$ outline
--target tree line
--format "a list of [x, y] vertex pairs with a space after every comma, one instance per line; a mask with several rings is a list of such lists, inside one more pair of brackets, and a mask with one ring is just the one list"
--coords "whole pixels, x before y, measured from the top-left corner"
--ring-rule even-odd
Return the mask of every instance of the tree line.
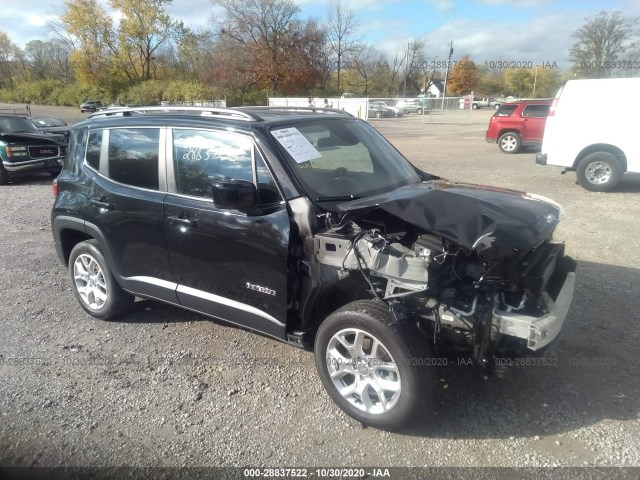
[[323, 19], [301, 19], [301, 10], [294, 0], [212, 0], [223, 14], [212, 22], [212, 28], [193, 29], [166, 13], [173, 0], [108, 0], [109, 13], [97, 0], [66, 0], [58, 18], [50, 23], [50, 40], [31, 40], [22, 49], [15, 45], [5, 32], [0, 31], [0, 100], [75, 105], [87, 98], [96, 98], [108, 102], [153, 104], [164, 100], [175, 102], [226, 98], [229, 105], [264, 103], [268, 96], [314, 95], [319, 97], [340, 95], [345, 92], [372, 97], [414, 96], [433, 83], [443, 82], [446, 74], [447, 95], [465, 95], [473, 91], [484, 95], [505, 94], [541, 97], [552, 96], [560, 84], [568, 78], [621, 76], [635, 76], [640, 69], [633, 63], [639, 59], [638, 18], [624, 18], [619, 12], [601, 12], [573, 33], [574, 43], [569, 53], [573, 66], [563, 72], [555, 65], [527, 65], [511, 68], [474, 62], [468, 55], [459, 57], [446, 68], [439, 62], [430, 62], [432, 46], [421, 39], [413, 39], [405, 47], [391, 55], [364, 41], [361, 26], [354, 12], [338, 0], [332, 0]]

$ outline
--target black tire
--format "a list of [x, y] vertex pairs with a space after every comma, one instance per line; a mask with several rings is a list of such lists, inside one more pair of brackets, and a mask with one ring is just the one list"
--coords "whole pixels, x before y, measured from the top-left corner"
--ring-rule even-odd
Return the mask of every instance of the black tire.
[[376, 111], [374, 114], [375, 118], [381, 118], [382, 116], [382, 112], [380, 111]]
[[620, 162], [613, 154], [606, 152], [594, 152], [584, 157], [579, 163], [576, 171], [577, 179], [581, 186], [589, 191], [602, 192], [606, 192], [611, 190], [620, 182], [623, 172]]
[[472, 103], [472, 109], [474, 110], [478, 109], [478, 105], [474, 103], [473, 105]]
[[422, 115], [423, 111], [423, 109], [422, 108], [418, 108], [416, 111], [416, 114], [421, 115]]
[[505, 153], [511, 154], [516, 153], [520, 150], [521, 146], [521, 138], [519, 134], [515, 132], [505, 132], [498, 140], [498, 145], [501, 150]]
[[[84, 310], [92, 316], [105, 320], [111, 320], [123, 313], [133, 304], [134, 297], [122, 289], [116, 281], [96, 240], [89, 240], [78, 243], [72, 250], [69, 259], [69, 269], [72, 286], [76, 298]], [[84, 299], [78, 289], [83, 281], [85, 286], [94, 285], [94, 291], [99, 288], [105, 292], [106, 300], [96, 299], [96, 295], [90, 294]], [[76, 280], [76, 273], [81, 276], [83, 271], [88, 272], [87, 277], [92, 273], [94, 278], [86, 280], [80, 279]], [[80, 260], [81, 265], [76, 266], [76, 261], [82, 256]], [[93, 260], [95, 263], [84, 263]], [[92, 306], [90, 298], [94, 299]]]
[[[319, 327], [315, 341], [315, 355], [316, 367], [325, 390], [339, 407], [346, 413], [363, 424], [386, 430], [396, 430], [404, 426], [410, 421], [418, 418], [432, 405], [435, 382], [434, 362], [432, 350], [426, 339], [421, 336], [414, 325], [407, 323], [398, 323], [391, 316], [387, 305], [379, 301], [359, 300], [346, 305], [328, 316]], [[353, 332], [361, 332], [365, 342], [377, 340], [381, 347], [369, 352], [364, 351], [366, 361], [350, 355], [343, 344], [336, 340], [338, 334], [345, 335], [345, 341], [352, 337], [355, 346], [357, 336]], [[341, 369], [346, 373], [336, 381], [340, 387], [357, 389], [359, 385], [365, 385], [360, 392], [367, 392], [368, 408], [355, 391], [349, 394], [350, 400], [338, 391], [330, 372], [334, 373]], [[373, 387], [383, 388], [379, 381], [398, 387], [397, 393], [384, 391], [381, 396]], [[374, 368], [382, 361], [395, 368], [394, 373], [385, 368]], [[335, 343], [334, 353], [328, 353], [329, 347]], [[341, 347], [343, 357], [334, 357]], [[382, 396], [387, 404], [388, 410], [382, 405]], [[337, 358], [345, 358], [350, 361], [343, 362]]]
[[2, 164], [0, 162], [0, 185], [7, 185], [10, 181], [10, 177], [8, 173]]

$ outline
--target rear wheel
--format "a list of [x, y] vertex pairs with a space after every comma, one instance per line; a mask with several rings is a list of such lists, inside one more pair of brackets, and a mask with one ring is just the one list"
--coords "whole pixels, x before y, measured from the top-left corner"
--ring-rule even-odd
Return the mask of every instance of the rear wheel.
[[512, 132], [508, 132], [499, 137], [498, 144], [499, 148], [505, 153], [515, 153], [519, 151], [521, 147], [521, 139], [518, 133]]
[[422, 108], [418, 108], [416, 111], [416, 112], [418, 115], [422, 115], [423, 111], [423, 109]]
[[374, 114], [375, 118], [381, 118], [382, 116], [382, 112], [380, 111], [376, 111]]
[[336, 404], [347, 414], [364, 424], [383, 429], [394, 430], [400, 428], [419, 416], [430, 405], [435, 381], [432, 352], [429, 345], [418, 333], [413, 325], [400, 323], [392, 319], [387, 305], [376, 301], [364, 300], [350, 303], [333, 313], [320, 325], [315, 342], [315, 359], [318, 372], [324, 387]]
[[613, 154], [606, 152], [595, 152], [584, 157], [579, 163], [576, 172], [577, 178], [580, 184], [586, 189], [590, 191], [609, 191], [615, 187], [621, 179], [623, 171], [619, 161]]
[[106, 320], [110, 320], [125, 312], [130, 307], [134, 300], [133, 296], [123, 290], [117, 283], [96, 241], [92, 239], [79, 243], [72, 249], [69, 260], [69, 270], [74, 293], [78, 301], [84, 310], [92, 316]]

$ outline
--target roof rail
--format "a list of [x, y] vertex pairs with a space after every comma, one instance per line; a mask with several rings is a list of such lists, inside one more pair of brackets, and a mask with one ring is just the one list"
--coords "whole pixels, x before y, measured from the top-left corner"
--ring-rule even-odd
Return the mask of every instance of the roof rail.
[[247, 107], [238, 107], [237, 110], [246, 111], [303, 111], [321, 113], [330, 113], [341, 114], [347, 116], [353, 117], [353, 115], [345, 110], [334, 108], [315, 107], [301, 106], [249, 106]]
[[222, 118], [229, 118], [248, 121], [259, 121], [263, 119], [260, 116], [236, 109], [231, 108], [209, 107], [179, 106], [144, 106], [140, 107], [123, 107], [109, 108], [95, 112], [88, 117], [89, 118], [116, 116], [130, 116], [135, 115], [173, 113], [178, 114], [197, 114], [201, 116], [216, 116]]

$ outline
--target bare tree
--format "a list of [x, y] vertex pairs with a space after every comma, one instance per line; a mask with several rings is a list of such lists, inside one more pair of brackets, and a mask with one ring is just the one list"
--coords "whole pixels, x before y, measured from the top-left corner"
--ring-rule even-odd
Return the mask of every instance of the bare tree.
[[360, 39], [356, 35], [358, 24], [353, 11], [343, 6], [340, 0], [334, 0], [328, 7], [328, 12], [326, 24], [326, 28], [327, 42], [335, 62], [337, 74], [337, 92], [340, 96], [341, 81], [340, 80], [342, 68], [345, 63], [345, 57], [354, 52], [358, 47]]
[[570, 50], [570, 57], [574, 64], [574, 69], [579, 70], [582, 75], [590, 77], [606, 77], [611, 76], [615, 69], [615, 61], [624, 54], [630, 41], [637, 37], [638, 31], [639, 18], [635, 17], [627, 19], [621, 17], [620, 12], [609, 13], [603, 10], [591, 20], [587, 19], [587, 22], [572, 34], [577, 40]]
[[407, 59], [407, 51], [403, 52], [396, 52], [393, 62], [392, 66], [390, 66], [390, 75], [389, 82], [387, 88], [387, 95], [391, 95], [395, 91], [397, 92], [396, 84], [396, 80]]
[[[296, 16], [299, 12], [299, 8], [292, 0], [214, 0], [214, 3], [222, 7], [226, 13], [225, 25], [220, 31], [221, 37], [226, 37], [242, 47], [246, 59], [261, 67], [262, 74], [268, 76], [272, 93], [278, 91], [280, 71], [279, 65], [284, 59], [282, 53], [289, 49], [290, 30], [297, 24]], [[252, 75], [260, 75], [259, 71], [254, 68], [250, 68]]]
[[425, 41], [418, 39], [414, 39], [408, 44], [407, 53], [408, 57], [405, 64], [405, 71], [403, 89], [403, 95], [406, 95], [407, 87], [415, 91], [415, 90], [419, 89], [418, 81], [424, 65], [424, 55]]
[[374, 77], [379, 74], [382, 66], [386, 66], [386, 62], [383, 54], [370, 45], [366, 44], [361, 44], [350, 56], [348, 64], [348, 68], [355, 70], [364, 83], [364, 96], [369, 96], [371, 84]]

